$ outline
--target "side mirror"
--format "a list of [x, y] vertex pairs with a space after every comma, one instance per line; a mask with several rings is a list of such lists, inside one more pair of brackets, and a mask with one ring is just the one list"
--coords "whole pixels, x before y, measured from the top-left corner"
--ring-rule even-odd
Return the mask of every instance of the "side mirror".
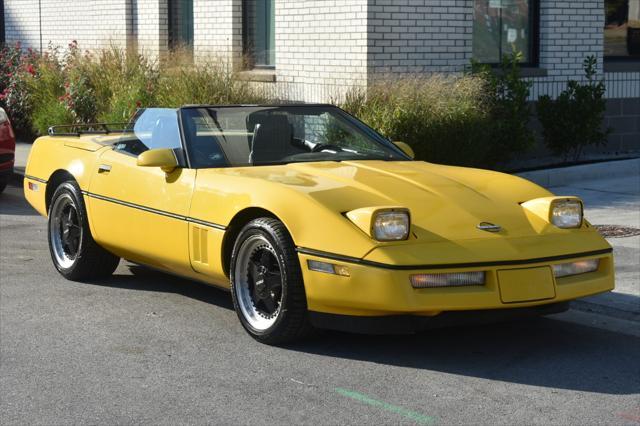
[[399, 141], [394, 141], [393, 143], [408, 156], [412, 159], [415, 159], [415, 154], [413, 150], [407, 143]]
[[140, 154], [137, 158], [137, 165], [145, 167], [159, 167], [166, 173], [170, 173], [176, 169], [179, 165], [173, 150], [166, 148], [161, 148], [155, 149], [148, 150]]

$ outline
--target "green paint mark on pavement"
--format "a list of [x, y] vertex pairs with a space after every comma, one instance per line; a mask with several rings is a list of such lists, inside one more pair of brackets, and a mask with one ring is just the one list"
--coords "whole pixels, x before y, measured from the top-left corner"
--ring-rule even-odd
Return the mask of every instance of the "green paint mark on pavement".
[[420, 413], [381, 401], [372, 398], [361, 393], [341, 388], [335, 388], [336, 392], [341, 395], [375, 407], [377, 407], [389, 412], [399, 414], [414, 421], [419, 424], [431, 425], [436, 423], [436, 419], [433, 417], [427, 416]]

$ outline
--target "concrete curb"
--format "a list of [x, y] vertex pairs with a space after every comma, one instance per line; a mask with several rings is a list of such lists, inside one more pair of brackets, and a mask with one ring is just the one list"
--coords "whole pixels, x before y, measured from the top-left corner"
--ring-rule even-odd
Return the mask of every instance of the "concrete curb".
[[567, 167], [563, 167], [547, 169], [518, 173], [516, 175], [536, 183], [545, 188], [569, 185], [573, 183], [602, 178], [610, 178], [630, 176], [640, 176], [640, 157], [634, 159], [609, 161], [597, 163]]

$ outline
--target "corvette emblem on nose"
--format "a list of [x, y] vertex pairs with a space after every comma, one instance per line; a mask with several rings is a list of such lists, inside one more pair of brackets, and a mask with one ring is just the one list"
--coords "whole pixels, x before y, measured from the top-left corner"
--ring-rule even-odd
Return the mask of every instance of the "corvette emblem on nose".
[[482, 222], [477, 225], [477, 228], [484, 231], [493, 232], [498, 232], [502, 229], [500, 225], [498, 225], [488, 222]]

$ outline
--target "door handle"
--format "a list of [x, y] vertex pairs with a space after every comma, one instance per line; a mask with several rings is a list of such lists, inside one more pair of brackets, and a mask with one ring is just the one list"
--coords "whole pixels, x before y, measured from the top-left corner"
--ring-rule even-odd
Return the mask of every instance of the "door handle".
[[111, 165], [101, 164], [98, 168], [98, 173], [109, 173], [111, 170]]

